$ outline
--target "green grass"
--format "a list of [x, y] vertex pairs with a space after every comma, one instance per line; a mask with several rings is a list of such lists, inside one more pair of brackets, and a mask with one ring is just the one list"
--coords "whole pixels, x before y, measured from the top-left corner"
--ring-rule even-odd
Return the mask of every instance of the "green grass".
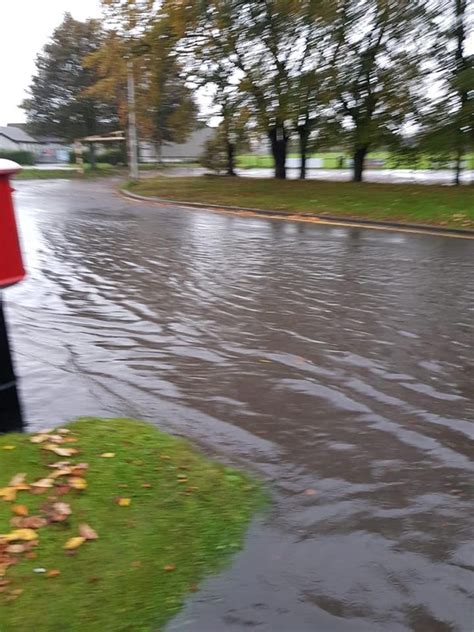
[[[429, 169], [437, 166], [429, 156], [421, 156], [418, 162], [415, 164], [406, 160], [402, 160], [399, 156], [393, 155], [386, 151], [376, 151], [368, 153], [367, 161], [379, 159], [385, 161], [385, 168], [395, 169], [399, 168], [404, 169]], [[237, 165], [241, 168], [273, 168], [274, 162], [271, 155], [244, 154], [237, 158]], [[323, 163], [322, 168], [334, 169], [339, 167], [339, 158], [344, 155], [347, 161], [352, 157], [343, 151], [335, 152], [328, 151], [326, 152], [314, 152], [310, 154], [310, 157], [322, 159]], [[474, 153], [468, 153], [465, 158], [469, 169], [474, 169]], [[288, 158], [299, 158], [299, 153], [288, 153]], [[438, 165], [439, 168], [446, 168], [446, 165]]]
[[[90, 464], [85, 476], [89, 485], [85, 491], [71, 491], [58, 499], [71, 504], [73, 514], [67, 523], [50, 524], [38, 530], [39, 542], [36, 560], [23, 559], [8, 569], [5, 576], [11, 583], [0, 588], [0, 632], [83, 632], [156, 631], [179, 610], [185, 596], [207, 573], [220, 569], [231, 554], [240, 548], [247, 524], [262, 499], [261, 489], [245, 475], [203, 457], [183, 441], [157, 431], [149, 424], [122, 419], [108, 420], [84, 419], [67, 426], [79, 442], [64, 445], [80, 448], [75, 460]], [[0, 437], [0, 487], [7, 485], [11, 477], [20, 472], [27, 472], [27, 482], [48, 475], [47, 463], [63, 459], [30, 442], [28, 435], [9, 434]], [[99, 540], [84, 542], [74, 556], [68, 556], [62, 545], [76, 534], [80, 522], [85, 522], [98, 532]], [[27, 505], [31, 515], [41, 513], [41, 507], [51, 494], [34, 495], [27, 491], [20, 491], [15, 502]], [[10, 532], [11, 503], [0, 500], [0, 533]], [[62, 573], [54, 579], [34, 572], [34, 568], [57, 569]], [[117, 497], [131, 498], [131, 506], [118, 506]], [[100, 458], [103, 452], [115, 453], [114, 458]], [[173, 571], [164, 570], [167, 565], [175, 566]], [[16, 599], [14, 590], [24, 590]]]
[[85, 174], [83, 175], [79, 173], [74, 169], [69, 170], [51, 169], [33, 169], [26, 167], [13, 177], [19, 180], [44, 179], [80, 179], [85, 177], [90, 178], [109, 176], [114, 175], [124, 170], [109, 164], [98, 164], [95, 171], [91, 170], [89, 165], [85, 165]]
[[280, 181], [271, 179], [211, 177], [169, 178], [160, 177], [126, 185], [129, 190], [147, 196], [155, 196], [175, 200], [283, 211], [290, 213], [297, 212], [313, 213], [319, 215], [328, 214], [343, 217], [416, 223], [474, 229], [474, 188], [469, 186], [456, 187], [420, 185], [366, 183], [345, 183], [314, 180], [302, 181]]

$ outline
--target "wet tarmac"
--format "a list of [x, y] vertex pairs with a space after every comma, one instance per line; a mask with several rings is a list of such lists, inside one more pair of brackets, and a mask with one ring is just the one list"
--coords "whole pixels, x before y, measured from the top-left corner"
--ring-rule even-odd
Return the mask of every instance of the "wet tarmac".
[[168, 628], [169, 632], [218, 632], [252, 630], [271, 632], [437, 632], [472, 631], [474, 574], [472, 541], [473, 419], [474, 242], [460, 239], [343, 228], [134, 203], [118, 197], [109, 182], [16, 182], [16, 200], [29, 275], [28, 280], [4, 293], [29, 428], [41, 428], [82, 415], [125, 416], [147, 419], [169, 431], [187, 436], [210, 452], [258, 473], [273, 491], [274, 505], [250, 530], [246, 546], [227, 571], [206, 581]]

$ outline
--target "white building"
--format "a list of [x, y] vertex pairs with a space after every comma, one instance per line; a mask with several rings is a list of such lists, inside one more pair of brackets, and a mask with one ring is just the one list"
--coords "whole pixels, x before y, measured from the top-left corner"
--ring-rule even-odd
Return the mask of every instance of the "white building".
[[41, 144], [22, 129], [18, 127], [10, 126], [0, 126], [0, 151], [27, 151], [37, 155], [40, 151]]
[[[164, 143], [161, 152], [161, 160], [167, 162], [186, 162], [197, 161], [202, 155], [204, 151], [206, 141], [215, 134], [215, 128], [203, 127], [192, 132], [185, 143]], [[139, 148], [140, 162], [147, 163], [159, 161], [160, 157], [156, 144], [148, 141], [140, 141]]]

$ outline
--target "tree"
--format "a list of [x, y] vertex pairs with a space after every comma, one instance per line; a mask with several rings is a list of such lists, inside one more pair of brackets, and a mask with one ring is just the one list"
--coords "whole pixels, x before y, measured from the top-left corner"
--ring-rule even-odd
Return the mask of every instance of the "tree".
[[371, 147], [392, 142], [401, 132], [411, 116], [415, 116], [422, 84], [421, 62], [425, 57], [419, 46], [428, 41], [430, 25], [424, 0], [339, 0], [332, 35], [333, 60], [331, 65], [332, 87], [336, 115], [344, 128], [353, 153], [353, 181], [362, 181], [365, 158]]
[[186, 83], [182, 69], [174, 50], [176, 38], [167, 20], [159, 13], [155, 13], [155, 3], [146, 1], [131, 3], [118, 0], [102, 0], [106, 8], [108, 33], [101, 47], [86, 58], [86, 65], [95, 69], [98, 79], [89, 89], [89, 94], [115, 100], [124, 125], [127, 117], [127, 65], [131, 61], [136, 82], [136, 113], [140, 135], [154, 142], [160, 155], [163, 144], [167, 142], [184, 142], [196, 125], [197, 109], [192, 92]]
[[118, 121], [118, 114], [115, 104], [106, 99], [86, 94], [88, 89], [98, 79], [93, 69], [84, 67], [83, 60], [85, 56], [97, 50], [103, 42], [104, 34], [98, 21], [92, 20], [81, 22], [74, 19], [66, 12], [62, 23], [55, 30], [50, 41], [36, 59], [36, 71], [30, 87], [30, 97], [23, 102], [22, 107], [26, 111], [28, 124], [34, 134], [57, 136], [71, 141], [77, 138], [116, 129]]
[[454, 174], [453, 183], [458, 186], [461, 181], [462, 163], [464, 155], [469, 148], [474, 148], [474, 56], [467, 53], [468, 31], [468, 0], [450, 0], [448, 7], [443, 2], [440, 13], [441, 23], [447, 26], [441, 30], [437, 69], [442, 78], [441, 94], [426, 118], [423, 132], [421, 136], [421, 147], [435, 154], [442, 154], [454, 160]]

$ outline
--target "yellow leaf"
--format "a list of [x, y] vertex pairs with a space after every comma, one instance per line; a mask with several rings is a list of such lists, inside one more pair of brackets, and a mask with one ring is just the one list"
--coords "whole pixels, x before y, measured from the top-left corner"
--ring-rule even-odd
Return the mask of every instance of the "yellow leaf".
[[78, 477], [70, 477], [68, 480], [70, 486], [77, 490], [83, 490], [87, 488], [87, 482], [84, 478]]
[[0, 489], [0, 498], [2, 498], [7, 502], [15, 501], [17, 490], [15, 487], [5, 487]]
[[10, 533], [0, 537], [4, 538], [7, 542], [16, 541], [32, 541], [38, 538], [37, 532], [32, 529], [24, 528], [26, 529], [18, 529]]
[[12, 511], [15, 515], [20, 516], [28, 516], [29, 512], [28, 507], [24, 505], [15, 505], [12, 507]]
[[45, 576], [49, 578], [53, 578], [59, 576], [61, 573], [62, 572], [58, 569], [52, 569], [48, 571], [47, 572]]
[[12, 445], [6, 445], [2, 446], [2, 449], [7, 450], [12, 450], [16, 449], [16, 446]]
[[30, 487], [41, 488], [49, 488], [53, 487], [54, 481], [52, 478], [44, 478], [39, 480], [32, 483]]
[[108, 452], [100, 455], [103, 458], [111, 458], [115, 457], [115, 453]]
[[118, 505], [121, 506], [130, 506], [130, 505], [132, 501], [130, 498], [119, 498], [118, 501]]
[[86, 540], [84, 537], [80, 536], [76, 536], [69, 539], [64, 546], [64, 549], [68, 550], [72, 550], [76, 549], [83, 544]]

